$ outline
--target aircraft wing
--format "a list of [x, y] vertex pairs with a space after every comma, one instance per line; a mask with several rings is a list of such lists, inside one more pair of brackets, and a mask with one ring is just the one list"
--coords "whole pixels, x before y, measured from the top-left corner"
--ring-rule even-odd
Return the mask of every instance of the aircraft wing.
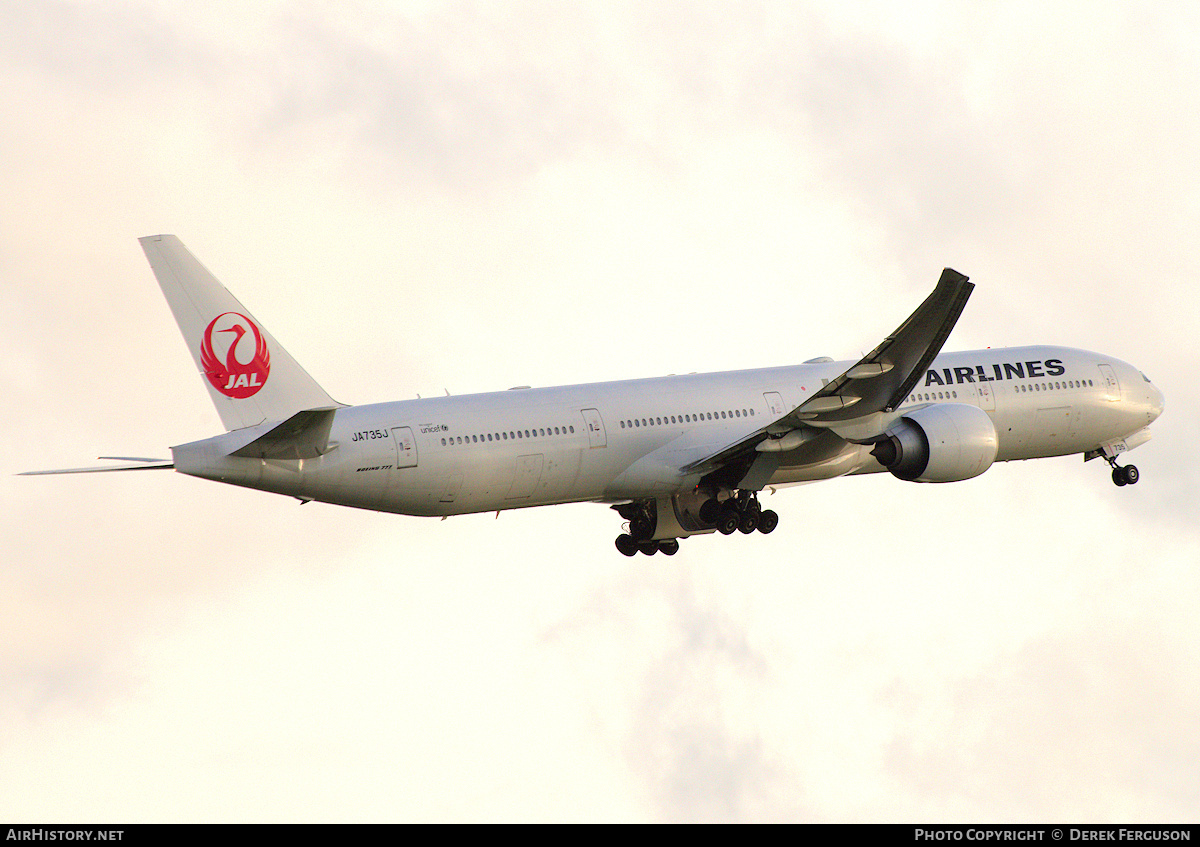
[[974, 287], [967, 277], [947, 267], [934, 290], [914, 312], [870, 353], [788, 413], [716, 452], [682, 468], [683, 473], [709, 474], [754, 452], [795, 450], [816, 439], [827, 427], [852, 424], [875, 414], [893, 412], [905, 399], [940, 351], [959, 317]]

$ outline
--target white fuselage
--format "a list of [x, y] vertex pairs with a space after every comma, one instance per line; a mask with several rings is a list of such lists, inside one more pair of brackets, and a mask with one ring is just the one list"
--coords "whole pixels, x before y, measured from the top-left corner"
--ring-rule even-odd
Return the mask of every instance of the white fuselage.
[[[439, 516], [581, 501], [618, 502], [667, 496], [694, 489], [700, 477], [679, 475], [678, 469], [780, 418], [854, 363], [824, 362], [785, 367], [509, 391], [338, 408], [325, 454], [311, 459], [283, 460], [238, 458], [227, 455], [249, 439], [246, 429], [173, 448], [175, 468], [184, 473], [319, 501], [413, 515]], [[1108, 356], [1068, 348], [1036, 346], [949, 353], [938, 356], [897, 411], [902, 414], [930, 404], [955, 403], [981, 407], [992, 420], [999, 443], [997, 462], [1082, 453], [1141, 431], [1162, 412], [1162, 395], [1135, 367]], [[830, 438], [835, 447], [815, 463], [809, 450], [802, 465], [789, 465], [788, 451], [778, 453], [750, 487], [757, 488], [884, 470], [866, 445]], [[657, 450], [670, 460], [656, 463]]]

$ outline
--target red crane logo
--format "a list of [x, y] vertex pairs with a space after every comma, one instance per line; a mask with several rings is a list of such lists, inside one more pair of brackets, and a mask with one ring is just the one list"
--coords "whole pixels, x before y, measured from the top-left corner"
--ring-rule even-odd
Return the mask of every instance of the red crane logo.
[[[248, 398], [256, 393], [264, 386], [270, 372], [270, 355], [264, 338], [258, 327], [246, 316], [236, 312], [225, 312], [213, 319], [204, 332], [200, 351], [201, 363], [205, 376], [216, 389], [226, 396], [236, 399]], [[227, 333], [233, 335], [226, 348], [223, 363], [215, 351], [214, 336]], [[246, 364], [239, 360], [238, 352], [245, 358], [253, 343], [253, 353]], [[226, 338], [218, 338], [223, 344]], [[247, 341], [242, 343], [244, 335]]]

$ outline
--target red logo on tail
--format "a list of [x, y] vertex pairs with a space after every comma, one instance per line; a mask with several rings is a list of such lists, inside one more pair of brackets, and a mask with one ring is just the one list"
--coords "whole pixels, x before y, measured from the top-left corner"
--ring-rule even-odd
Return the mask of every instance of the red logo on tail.
[[[235, 399], [243, 399], [252, 396], [264, 386], [270, 372], [270, 355], [264, 338], [258, 327], [247, 316], [234, 312], [226, 312], [216, 317], [208, 326], [203, 335], [201, 349], [201, 365], [208, 380], [222, 394]], [[224, 362], [219, 359], [215, 351], [214, 334], [222, 344], [226, 344]], [[251, 350], [252, 344], [253, 355], [244, 365], [237, 355], [240, 349], [243, 359]]]

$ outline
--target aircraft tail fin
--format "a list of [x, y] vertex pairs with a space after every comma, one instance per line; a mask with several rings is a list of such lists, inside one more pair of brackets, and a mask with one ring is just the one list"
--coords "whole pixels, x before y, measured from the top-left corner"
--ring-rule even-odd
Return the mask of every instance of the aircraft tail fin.
[[284, 420], [303, 410], [342, 406], [331, 398], [250, 313], [173, 235], [154, 235], [139, 240], [226, 430], [235, 430], [269, 421]]

